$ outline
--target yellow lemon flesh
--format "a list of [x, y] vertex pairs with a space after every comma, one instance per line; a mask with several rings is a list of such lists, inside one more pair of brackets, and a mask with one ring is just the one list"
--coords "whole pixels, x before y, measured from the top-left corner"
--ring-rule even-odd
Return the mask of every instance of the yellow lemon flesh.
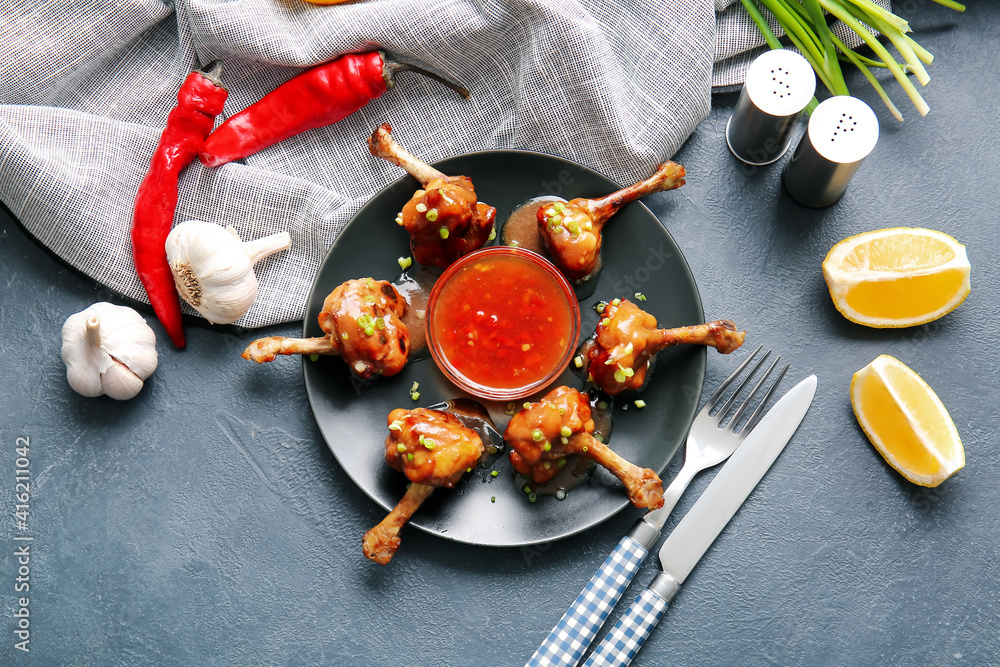
[[845, 317], [856, 323], [879, 328], [915, 326], [937, 319], [958, 307], [970, 292], [970, 266], [964, 246], [949, 235], [929, 229], [913, 228], [892, 228], [854, 235], [836, 244], [828, 253], [823, 263], [823, 272], [834, 304]]
[[872, 444], [888, 463], [908, 480], [919, 485], [933, 487], [938, 485], [965, 465], [965, 455], [957, 429], [947, 410], [935, 393], [919, 375], [897, 359], [888, 355], [882, 355], [854, 374], [850, 389], [852, 406], [857, 419]]

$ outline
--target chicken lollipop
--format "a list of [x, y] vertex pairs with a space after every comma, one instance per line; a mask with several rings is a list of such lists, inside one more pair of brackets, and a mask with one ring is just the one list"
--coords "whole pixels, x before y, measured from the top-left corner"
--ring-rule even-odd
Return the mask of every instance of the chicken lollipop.
[[389, 466], [404, 473], [411, 483], [403, 497], [390, 513], [376, 526], [365, 533], [363, 540], [363, 549], [365, 557], [382, 565], [388, 564], [401, 543], [398, 534], [403, 526], [436, 487], [452, 488], [462, 475], [476, 466], [485, 451], [481, 438], [451, 413], [425, 408], [411, 410], [395, 409], [388, 416], [389, 435], [385, 442], [385, 458]]
[[739, 348], [743, 342], [746, 333], [737, 331], [734, 323], [726, 319], [697, 325], [670, 329], [658, 329], [656, 318], [626, 299], [617, 299], [604, 306], [594, 339], [585, 345], [585, 361], [589, 374], [587, 379], [611, 396], [630, 389], [640, 389], [645, 383], [650, 361], [655, 354], [666, 347], [679, 344], [695, 344], [715, 347], [720, 353], [727, 354]]
[[401, 319], [406, 314], [407, 302], [391, 283], [370, 278], [345, 281], [329, 294], [318, 317], [319, 324], [326, 336], [304, 339], [281, 337], [267, 337], [252, 342], [241, 355], [245, 359], [263, 363], [273, 361], [276, 355], [307, 354], [340, 355], [356, 375], [367, 380], [379, 375], [390, 376], [399, 372], [407, 362], [410, 344], [409, 329]]
[[411, 250], [416, 261], [421, 264], [445, 268], [460, 257], [480, 248], [488, 241], [492, 231], [496, 212], [495, 208], [478, 202], [472, 181], [467, 176], [448, 176], [413, 156], [397, 144], [391, 135], [391, 126], [383, 123], [369, 138], [369, 149], [372, 155], [386, 160], [404, 169], [421, 183], [423, 189], [417, 190], [395, 220], [411, 234]]
[[563, 385], [551, 391], [538, 402], [529, 404], [513, 416], [504, 432], [504, 439], [512, 446], [509, 456], [513, 468], [536, 483], [542, 483], [553, 478], [566, 463], [566, 456], [578, 454], [592, 459], [615, 475], [626, 487], [630, 500], [636, 507], [652, 509], [659, 507], [663, 501], [662, 481], [653, 470], [640, 468], [624, 459], [592, 435], [594, 424], [587, 395]]
[[600, 267], [600, 254], [602, 242], [602, 228], [622, 207], [638, 198], [651, 193], [678, 188], [684, 184], [685, 169], [680, 165], [670, 161], [660, 165], [650, 178], [599, 199], [574, 199], [568, 202], [548, 202], [538, 207], [537, 216], [539, 233], [554, 262], [571, 281], [581, 281], [594, 274]]

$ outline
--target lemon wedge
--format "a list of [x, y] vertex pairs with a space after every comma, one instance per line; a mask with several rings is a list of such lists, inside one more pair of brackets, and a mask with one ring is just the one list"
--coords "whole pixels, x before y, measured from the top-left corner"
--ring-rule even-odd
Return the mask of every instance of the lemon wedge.
[[834, 304], [846, 318], [859, 324], [881, 328], [907, 327], [934, 321], [958, 307], [970, 292], [970, 265], [964, 246], [948, 235], [934, 230], [917, 228], [890, 228], [851, 236], [834, 245], [823, 262], [823, 272]]
[[852, 406], [857, 419], [872, 444], [891, 466], [912, 483], [929, 487], [937, 486], [965, 465], [965, 454], [957, 429], [946, 408], [932, 389], [918, 374], [893, 356], [882, 355], [854, 374], [850, 389]]

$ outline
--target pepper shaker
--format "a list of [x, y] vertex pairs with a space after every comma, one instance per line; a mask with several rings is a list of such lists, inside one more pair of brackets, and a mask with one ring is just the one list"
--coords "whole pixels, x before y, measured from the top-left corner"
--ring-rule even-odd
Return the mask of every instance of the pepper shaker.
[[874, 112], [865, 102], [850, 96], [835, 96], [824, 101], [813, 111], [806, 130], [783, 171], [784, 186], [791, 197], [802, 205], [815, 208], [826, 207], [838, 201], [844, 194], [852, 177], [876, 145], [879, 134], [879, 124]]
[[791, 140], [791, 134], [796, 121], [815, 93], [816, 79], [813, 69], [802, 55], [789, 50], [775, 49], [764, 53], [755, 59], [748, 70], [739, 101], [726, 127], [726, 139], [731, 152], [743, 162], [757, 166], [767, 165], [779, 159], [787, 150]]

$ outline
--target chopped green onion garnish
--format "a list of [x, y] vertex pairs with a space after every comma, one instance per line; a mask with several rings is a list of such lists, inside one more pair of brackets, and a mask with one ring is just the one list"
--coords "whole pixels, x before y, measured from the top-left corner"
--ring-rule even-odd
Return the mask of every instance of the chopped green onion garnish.
[[634, 403], [635, 407], [641, 409], [645, 407], [646, 407], [646, 405], [645, 401], [641, 399], [638, 399], [634, 401]]
[[499, 475], [499, 471], [495, 470], [494, 470], [492, 471], [491, 471], [490, 475], [495, 478], [496, 477]]
[[396, 447], [398, 452], [402, 453], [406, 451], [406, 445], [403, 443], [397, 443], [397, 447]]
[[318, 361], [319, 357], [320, 356], [316, 354], [312, 354], [310, 355], [309, 356], [309, 360], [313, 362], [314, 362]]
[[412, 258], [408, 256], [406, 257], [399, 257], [397, 261], [402, 270], [409, 268], [412, 264]]
[[446, 239], [449, 238], [450, 233], [447, 227], [443, 226], [439, 228], [439, 234], [442, 239]]
[[551, 443], [547, 441], [542, 446], [543, 451], [547, 451], [546, 452], [551, 450]]
[[646, 298], [644, 294], [640, 292], [636, 292], [634, 295], [635, 299], [639, 301], [644, 302], [646, 301]]
[[574, 358], [574, 366], [577, 368], [582, 368], [584, 361], [583, 355], [579, 355]]
[[539, 442], [543, 439], [544, 435], [541, 429], [535, 428], [532, 433], [532, 439], [537, 442]]
[[438, 216], [438, 212], [436, 208], [432, 208], [426, 212], [425, 216], [428, 221], [433, 222], [437, 220]]
[[426, 204], [425, 204], [421, 202], [416, 204], [415, 208], [417, 212], [424, 213], [428, 210]]
[[563, 437], [568, 437], [572, 435], [572, 430], [571, 428], [567, 426], [563, 426], [560, 430], [560, 435]]

